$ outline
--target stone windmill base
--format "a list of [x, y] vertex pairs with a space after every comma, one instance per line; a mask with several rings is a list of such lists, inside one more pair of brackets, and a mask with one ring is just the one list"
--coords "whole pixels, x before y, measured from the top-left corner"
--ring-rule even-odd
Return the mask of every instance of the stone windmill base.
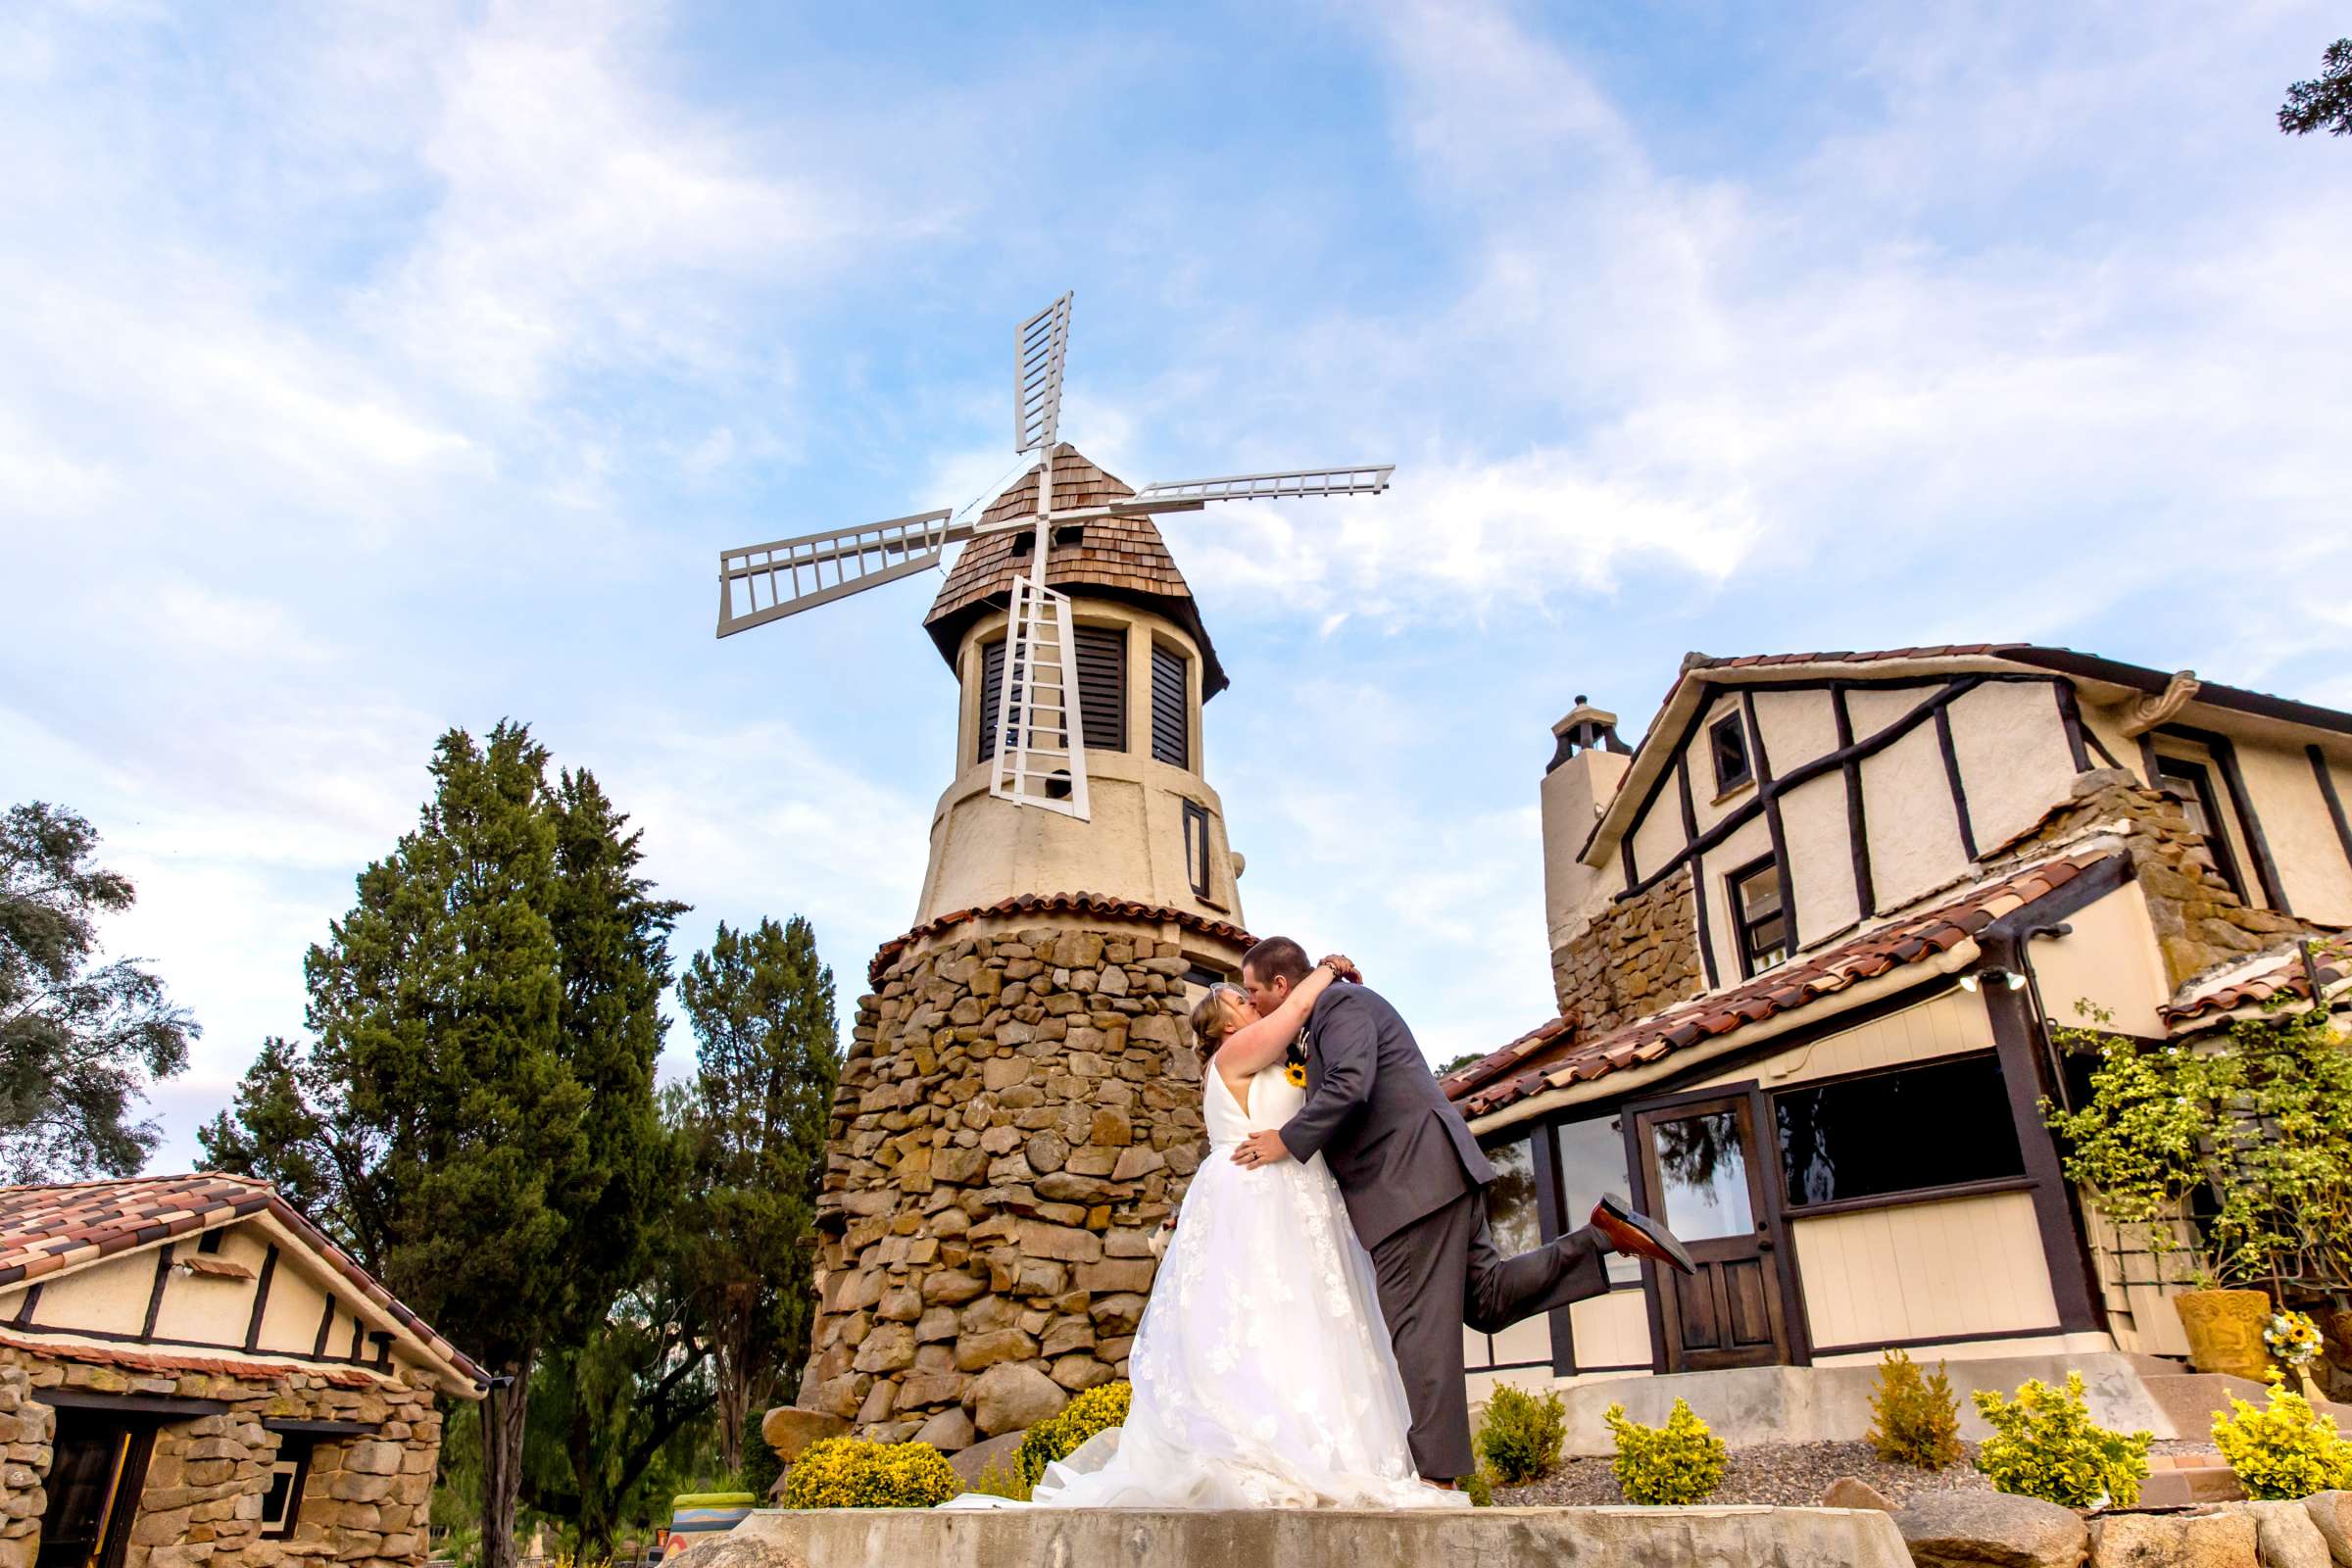
[[818, 1218], [817, 1314], [799, 1402], [884, 1442], [917, 1438], [950, 1452], [1051, 1416], [1075, 1393], [1121, 1377], [1155, 1270], [1150, 1238], [1176, 1206], [1204, 1150], [1199, 1065], [1190, 1043], [1186, 975], [1201, 963], [1236, 973], [1248, 934], [1172, 911], [1080, 896], [1021, 901], [915, 932], [878, 954], [834, 1102]]

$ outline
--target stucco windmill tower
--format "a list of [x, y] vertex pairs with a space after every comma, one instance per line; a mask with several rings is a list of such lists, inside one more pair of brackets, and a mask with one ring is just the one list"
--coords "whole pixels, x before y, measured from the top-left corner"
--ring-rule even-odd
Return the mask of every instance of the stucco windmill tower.
[[951, 1451], [1050, 1415], [1072, 1394], [1124, 1374], [1127, 1350], [1155, 1270], [1148, 1240], [1179, 1199], [1201, 1150], [1199, 1081], [1186, 1018], [1203, 984], [1237, 974], [1248, 938], [1219, 799], [1205, 778], [1200, 710], [1228, 683], [1191, 592], [1152, 517], [1218, 500], [1379, 493], [1388, 466], [1262, 474], [1132, 489], [1057, 439], [1071, 299], [1067, 295], [1016, 329], [1015, 445], [1023, 460], [1000, 485], [963, 508], [721, 553], [720, 637], [943, 564], [949, 547], [964, 545], [923, 620], [960, 694], [953, 772], [931, 820], [929, 860], [912, 927], [876, 953], [833, 1110], [819, 1208], [818, 1310], [799, 1403], [890, 1441], [917, 1436]]

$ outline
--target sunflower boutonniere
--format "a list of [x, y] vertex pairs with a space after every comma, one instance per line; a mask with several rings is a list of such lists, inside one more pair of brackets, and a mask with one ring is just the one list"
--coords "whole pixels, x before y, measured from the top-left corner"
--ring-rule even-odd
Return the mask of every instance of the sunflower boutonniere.
[[1285, 1058], [1285, 1078], [1293, 1086], [1303, 1089], [1307, 1082], [1307, 1068], [1304, 1054], [1298, 1041], [1294, 1040], [1286, 1050]]

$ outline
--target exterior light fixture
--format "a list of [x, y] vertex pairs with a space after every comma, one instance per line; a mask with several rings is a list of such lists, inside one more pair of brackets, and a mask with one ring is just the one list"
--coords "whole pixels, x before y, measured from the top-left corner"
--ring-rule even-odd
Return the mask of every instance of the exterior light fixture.
[[2001, 968], [1988, 968], [1962, 974], [1958, 982], [1963, 989], [1972, 993], [1977, 993], [1983, 983], [1989, 982], [2004, 986], [2011, 991], [2022, 990], [2027, 983], [2026, 975], [2018, 971]]

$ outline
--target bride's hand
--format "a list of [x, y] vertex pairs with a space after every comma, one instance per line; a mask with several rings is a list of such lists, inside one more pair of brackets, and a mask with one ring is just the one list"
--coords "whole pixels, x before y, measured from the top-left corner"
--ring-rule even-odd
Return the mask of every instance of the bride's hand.
[[1329, 955], [1321, 960], [1319, 966], [1329, 967], [1333, 972], [1335, 979], [1355, 984], [1363, 983], [1360, 971], [1351, 959], [1342, 955]]

